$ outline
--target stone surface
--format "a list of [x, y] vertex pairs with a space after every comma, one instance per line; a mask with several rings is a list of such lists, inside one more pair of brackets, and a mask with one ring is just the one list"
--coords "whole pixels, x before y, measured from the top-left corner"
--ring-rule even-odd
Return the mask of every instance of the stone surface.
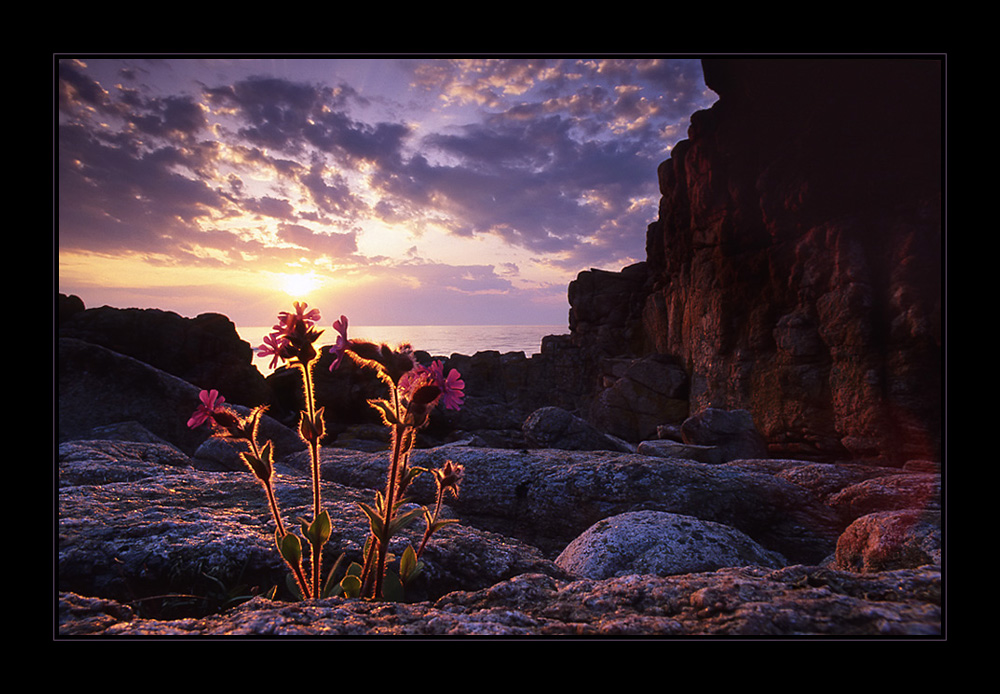
[[670, 577], [632, 575], [599, 581], [589, 580], [564, 581], [542, 574], [522, 574], [478, 591], [455, 591], [433, 602], [391, 604], [331, 599], [291, 604], [272, 602], [259, 597], [225, 612], [204, 617], [167, 620], [145, 619], [131, 607], [116, 601], [63, 592], [58, 596], [58, 627], [61, 635], [115, 638], [120, 637], [240, 636], [275, 637], [517, 637], [551, 636], [587, 639], [606, 637], [789, 637], [822, 636], [842, 638], [868, 637], [885, 639], [942, 637], [942, 584], [940, 572], [931, 567], [862, 575], [816, 567], [794, 566], [776, 570], [748, 567]]
[[917, 509], [906, 509], [897, 511], [885, 511], [868, 514], [854, 521], [838, 539], [835, 566], [841, 569], [867, 573], [928, 564], [942, 565], [941, 516], [940, 511], [928, 511]]
[[723, 410], [716, 408], [706, 408], [697, 414], [684, 420], [681, 426], [681, 434], [685, 443], [702, 446], [711, 446], [716, 449], [724, 462], [744, 458], [760, 458], [769, 456], [766, 442], [756, 428], [750, 412], [743, 410]]
[[59, 336], [95, 344], [117, 353], [131, 357], [191, 383], [203, 389], [215, 388], [225, 395], [229, 402], [252, 407], [267, 402], [268, 392], [263, 377], [252, 363], [252, 346], [239, 337], [234, 324], [225, 315], [206, 313], [188, 319], [168, 310], [102, 307], [86, 309], [78, 298], [66, 297], [61, 303]]
[[677, 458], [693, 460], [698, 462], [712, 464], [719, 464], [726, 462], [720, 449], [714, 446], [702, 446], [667, 440], [653, 440], [640, 442], [635, 451], [641, 455], [669, 458]]
[[720, 98], [710, 109], [693, 114], [687, 140], [678, 143], [659, 171], [661, 198], [659, 219], [647, 230], [647, 255], [650, 289], [642, 309], [645, 332], [653, 351], [678, 356], [691, 373], [691, 412], [710, 406], [750, 411], [775, 456], [808, 457], [821, 460], [866, 458], [893, 465], [915, 458], [939, 459], [942, 433], [942, 351], [941, 62], [933, 59], [715, 59], [703, 61], [706, 83]]
[[766, 550], [744, 534], [727, 526], [689, 516], [653, 511], [638, 511], [607, 517], [590, 527], [568, 545], [555, 560], [557, 564], [571, 573], [587, 578], [602, 579], [633, 574], [651, 574], [661, 576], [700, 572], [735, 566], [762, 566], [778, 568], [788, 563], [777, 553]]
[[599, 391], [589, 408], [589, 420], [601, 430], [628, 441], [636, 442], [656, 437], [658, 426], [681, 423], [688, 415], [688, 378], [686, 372], [674, 359], [661, 355], [651, 355], [643, 358], [626, 360], [618, 358], [608, 374], [602, 374], [606, 387]]
[[596, 429], [586, 421], [561, 408], [549, 406], [536, 410], [524, 420], [523, 429], [526, 439], [531, 443], [541, 448], [554, 448], [568, 450], [628, 450], [622, 443]]

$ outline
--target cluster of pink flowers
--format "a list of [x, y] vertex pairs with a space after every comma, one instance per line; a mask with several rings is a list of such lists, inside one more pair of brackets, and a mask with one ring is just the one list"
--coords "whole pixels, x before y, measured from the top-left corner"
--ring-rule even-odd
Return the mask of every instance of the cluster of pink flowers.
[[273, 332], [264, 337], [264, 343], [257, 348], [258, 356], [273, 356], [269, 366], [273, 369], [280, 359], [285, 360], [304, 355], [306, 348], [311, 349], [311, 344], [322, 331], [316, 331], [313, 326], [321, 320], [320, 309], [309, 309], [306, 303], [294, 302], [295, 313], [283, 311], [278, 314], [279, 322], [272, 327]]
[[[266, 407], [256, 407], [246, 419], [222, 405], [226, 401], [216, 389], [200, 391], [200, 404], [186, 423], [192, 429], [209, 422], [214, 435], [242, 439], [250, 449], [239, 454], [265, 488], [276, 529], [275, 538], [278, 550], [294, 576], [299, 594], [305, 598], [336, 594], [370, 597], [386, 597], [392, 591], [385, 584], [390, 539], [395, 529], [403, 527], [415, 517], [414, 510], [396, 513], [408, 484], [422, 469], [409, 468], [409, 453], [415, 443], [415, 432], [428, 424], [431, 410], [441, 403], [446, 409], [459, 410], [464, 402], [464, 382], [456, 369], [445, 374], [444, 362], [435, 359], [428, 367], [416, 362], [411, 345], [405, 344], [395, 348], [386, 344], [347, 339], [348, 319], [343, 315], [332, 324], [338, 336], [330, 349], [333, 360], [329, 370], [339, 369], [346, 355], [358, 366], [375, 369], [379, 379], [390, 388], [390, 399], [370, 399], [369, 403], [394, 430], [394, 442], [385, 495], [380, 493], [376, 507], [359, 504], [371, 521], [370, 550], [358, 572], [345, 577], [337, 587], [321, 583], [322, 546], [331, 538], [329, 513], [322, 509], [320, 490], [320, 442], [325, 434], [324, 407], [316, 408], [312, 370], [319, 353], [313, 345], [323, 331], [315, 328], [321, 317], [318, 309], [309, 309], [306, 303], [294, 302], [294, 312], [279, 312], [278, 322], [257, 349], [259, 356], [272, 356], [271, 369], [281, 360], [301, 368], [306, 407], [299, 421], [299, 434], [310, 446], [313, 477], [313, 520], [301, 520], [302, 536], [285, 530], [272, 484], [273, 468], [272, 442], [257, 443], [258, 425]], [[398, 591], [422, 569], [419, 557], [433, 532], [452, 521], [438, 518], [445, 493], [457, 494], [465, 470], [449, 462], [434, 473], [438, 491], [434, 512], [422, 509], [428, 525], [418, 551], [409, 545], [399, 563]], [[303, 563], [302, 538], [310, 544], [311, 582]]]
[[[259, 356], [273, 356], [270, 367], [274, 368], [278, 361], [315, 356], [312, 345], [321, 332], [314, 327], [322, 319], [318, 309], [309, 309], [306, 303], [294, 302], [294, 312], [280, 312], [272, 333], [264, 337], [264, 343], [257, 348]], [[458, 370], [452, 369], [445, 375], [443, 361], [435, 360], [429, 367], [412, 361], [412, 353], [405, 351], [393, 356], [403, 358], [406, 370], [400, 377], [397, 385], [404, 398], [411, 398], [423, 386], [434, 386], [440, 393], [428, 405], [432, 407], [439, 402], [447, 409], [459, 410], [464, 402], [464, 383]], [[206, 422], [225, 428], [231, 426], [232, 413], [221, 406], [225, 399], [215, 389], [200, 392], [201, 403], [188, 421], [188, 426], [194, 428]], [[363, 346], [375, 347], [363, 342], [354, 344], [347, 338], [348, 318], [343, 315], [332, 324], [337, 334], [336, 342], [329, 349], [334, 358], [329, 370], [339, 369], [348, 352], [357, 350]]]
[[[446, 409], [459, 410], [464, 402], [464, 383], [459, 372], [452, 368], [445, 376], [443, 363], [437, 359], [428, 368], [416, 362], [400, 377], [398, 386], [404, 394], [411, 394], [424, 385], [435, 385], [440, 391], [440, 401]], [[340, 367], [345, 355], [351, 346], [351, 341], [347, 338], [348, 318], [342, 315], [333, 325], [338, 334], [336, 343], [330, 347], [330, 352], [335, 358], [330, 367], [331, 372]], [[411, 353], [406, 359], [412, 359]]]
[[435, 360], [428, 368], [418, 363], [400, 379], [399, 386], [404, 393], [411, 393], [423, 385], [434, 385], [441, 391], [440, 401], [446, 409], [459, 410], [464, 402], [464, 383], [459, 372], [454, 369], [449, 370], [448, 374], [444, 375], [444, 364], [439, 360]]

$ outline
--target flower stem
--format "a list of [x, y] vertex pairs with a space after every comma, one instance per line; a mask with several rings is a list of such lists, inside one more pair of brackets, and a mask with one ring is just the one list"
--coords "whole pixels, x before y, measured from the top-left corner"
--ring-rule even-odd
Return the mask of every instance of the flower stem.
[[[308, 442], [310, 447], [313, 496], [313, 522], [317, 519], [321, 512], [320, 466], [318, 435], [313, 435]], [[306, 410], [303, 416], [307, 417], [310, 429], [314, 429], [315, 415], [315, 409], [314, 392], [312, 380], [312, 369], [315, 362], [311, 360], [299, 365], [303, 375], [303, 386]], [[322, 547], [312, 546], [311, 558], [313, 578], [313, 596], [319, 597], [321, 581], [321, 559]]]

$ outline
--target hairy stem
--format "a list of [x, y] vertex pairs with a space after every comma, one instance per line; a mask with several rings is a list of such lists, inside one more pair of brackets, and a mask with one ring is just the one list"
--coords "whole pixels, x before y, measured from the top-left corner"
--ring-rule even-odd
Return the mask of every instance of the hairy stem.
[[433, 531], [434, 523], [436, 523], [439, 515], [444, 493], [444, 489], [439, 486], [437, 496], [434, 512], [429, 521], [420, 545], [416, 553], [416, 556], [419, 560]]
[[[317, 519], [321, 512], [320, 465], [318, 436], [312, 436], [308, 442], [310, 446], [313, 495], [313, 522]], [[306, 408], [306, 414], [311, 428], [315, 420], [315, 406], [312, 376], [313, 360], [300, 365], [303, 376], [303, 385]], [[312, 546], [311, 558], [313, 579], [313, 596], [319, 597], [321, 581], [321, 562], [322, 547]]]

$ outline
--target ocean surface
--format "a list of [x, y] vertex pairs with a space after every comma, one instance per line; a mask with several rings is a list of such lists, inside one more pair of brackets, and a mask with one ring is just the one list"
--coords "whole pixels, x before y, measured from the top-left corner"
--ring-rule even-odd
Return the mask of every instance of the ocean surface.
[[[507, 325], [485, 326], [356, 326], [351, 325], [347, 337], [394, 344], [408, 341], [417, 350], [423, 350], [434, 356], [449, 356], [454, 353], [471, 355], [479, 351], [494, 350], [504, 353], [522, 351], [528, 356], [540, 352], [541, 339], [548, 335], [568, 334], [568, 327], [564, 325]], [[238, 335], [255, 349], [263, 343], [263, 337], [273, 331], [272, 326], [259, 326], [243, 327], [237, 326]], [[336, 333], [331, 326], [320, 326], [325, 330], [319, 339], [319, 345], [332, 345], [336, 339]], [[271, 357], [254, 357], [254, 363], [262, 374], [269, 374]]]

